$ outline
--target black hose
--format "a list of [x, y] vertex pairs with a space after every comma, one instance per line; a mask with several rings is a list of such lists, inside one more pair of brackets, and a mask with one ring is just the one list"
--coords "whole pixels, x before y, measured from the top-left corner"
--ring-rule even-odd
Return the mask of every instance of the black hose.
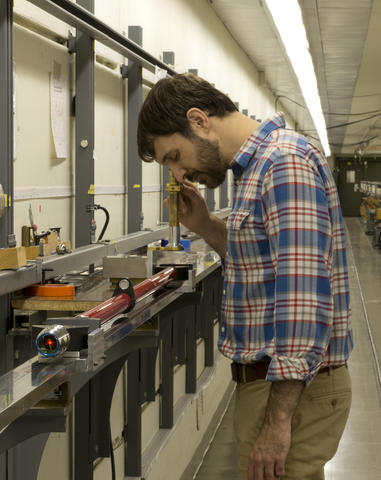
[[101, 232], [97, 240], [97, 242], [101, 240], [108, 226], [110, 217], [108, 210], [100, 205], [94, 205], [94, 210], [100, 209], [100, 210], [104, 211], [104, 212], [106, 216], [105, 222]]

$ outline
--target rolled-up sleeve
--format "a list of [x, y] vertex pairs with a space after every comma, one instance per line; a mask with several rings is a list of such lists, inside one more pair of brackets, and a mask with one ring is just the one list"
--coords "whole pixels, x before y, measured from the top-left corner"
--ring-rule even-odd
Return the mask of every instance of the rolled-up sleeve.
[[286, 380], [300, 380], [309, 383], [317, 372], [326, 353], [330, 339], [333, 319], [333, 294], [331, 290], [332, 236], [332, 227], [324, 184], [317, 169], [313, 164], [304, 158], [296, 155], [283, 155], [276, 151], [273, 155], [274, 161], [264, 177], [261, 196], [263, 221], [269, 239], [271, 260], [275, 278], [274, 291], [274, 339], [267, 379], [271, 381]]

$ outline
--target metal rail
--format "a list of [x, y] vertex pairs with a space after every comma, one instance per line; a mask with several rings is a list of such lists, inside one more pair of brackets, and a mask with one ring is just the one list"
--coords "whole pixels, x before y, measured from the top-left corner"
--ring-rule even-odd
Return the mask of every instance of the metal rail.
[[[121, 293], [114, 296], [97, 306], [76, 316], [79, 317], [96, 318], [101, 320], [101, 324], [126, 311], [130, 308], [133, 303], [134, 299], [126, 293]], [[175, 278], [176, 272], [173, 267], [169, 267], [148, 278], [134, 287], [134, 291], [135, 301], [137, 302], [147, 297], [166, 285]]]
[[152, 72], [158, 67], [173, 75], [177, 72], [138, 45], [107, 25], [85, 9], [74, 3], [68, 0], [28, 0], [33, 4], [45, 11], [53, 15], [57, 18], [85, 33], [96, 40], [121, 54], [129, 59], [137, 62], [143, 67]]
[[[19, 269], [15, 271], [8, 270], [0, 272], [0, 296], [19, 290], [28, 286], [42, 281], [44, 272], [44, 277], [47, 281], [61, 274], [80, 269], [86, 268], [91, 264], [100, 265], [104, 257], [107, 256], [125, 253], [144, 247], [149, 243], [163, 239], [167, 239], [169, 232], [168, 227], [163, 227], [151, 232], [142, 231], [133, 233], [108, 243], [94, 244], [76, 249], [71, 254], [59, 255], [54, 255], [40, 258], [35, 261], [28, 262], [28, 266]], [[231, 209], [227, 208], [217, 212], [213, 212], [214, 215], [222, 219], [226, 218]]]
[[[36, 356], [13, 370], [0, 377], [0, 431], [9, 424], [32, 407], [41, 399], [63, 383], [69, 381], [70, 377], [76, 374], [75, 360], [69, 358], [61, 361], [41, 364]], [[106, 351], [113, 347], [134, 330], [182, 294], [175, 290], [163, 291], [163, 294], [150, 303], [143, 302], [150, 295], [166, 285], [175, 278], [175, 268], [169, 267], [137, 285], [134, 290], [137, 299], [141, 301], [141, 307], [124, 318], [124, 322], [116, 324], [115, 330], [109, 327], [106, 337]], [[111, 303], [107, 301], [92, 309], [82, 314], [88, 316], [101, 319], [102, 325], [124, 312], [131, 302], [129, 295], [122, 294], [115, 297], [116, 301]]]

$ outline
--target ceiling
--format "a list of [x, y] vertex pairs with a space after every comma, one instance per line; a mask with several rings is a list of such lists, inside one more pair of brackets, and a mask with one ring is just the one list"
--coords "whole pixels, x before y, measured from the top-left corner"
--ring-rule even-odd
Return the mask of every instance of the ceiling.
[[[372, 155], [381, 154], [381, 0], [299, 0], [317, 78], [319, 91], [326, 124], [331, 151], [336, 155]], [[265, 82], [275, 95], [274, 108], [287, 110], [295, 120], [299, 130], [312, 137], [317, 137], [312, 120], [308, 112], [296, 78], [272, 20], [270, 13], [262, 0], [209, 0], [216, 13], [259, 70], [264, 73]]]

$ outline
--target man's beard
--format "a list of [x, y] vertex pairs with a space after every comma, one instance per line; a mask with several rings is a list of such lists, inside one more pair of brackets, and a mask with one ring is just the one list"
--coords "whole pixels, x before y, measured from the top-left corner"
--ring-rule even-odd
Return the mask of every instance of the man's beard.
[[196, 148], [197, 157], [200, 165], [199, 170], [190, 170], [186, 177], [191, 181], [197, 181], [202, 184], [204, 184], [209, 188], [213, 189], [219, 186], [224, 182], [227, 168], [225, 165], [220, 152], [218, 144], [215, 145], [208, 140], [195, 136], [191, 138]]

